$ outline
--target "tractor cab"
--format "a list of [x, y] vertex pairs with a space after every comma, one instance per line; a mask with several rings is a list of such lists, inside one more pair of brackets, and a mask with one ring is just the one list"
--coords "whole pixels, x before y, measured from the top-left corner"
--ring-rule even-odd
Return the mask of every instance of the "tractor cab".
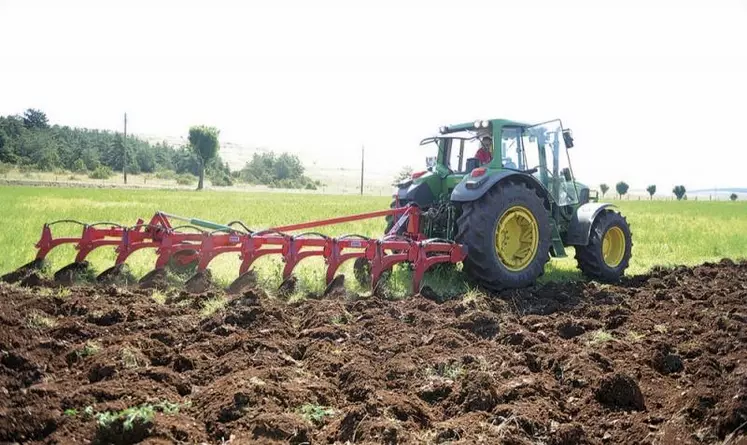
[[426, 182], [434, 197], [449, 195], [462, 183], [468, 188], [476, 188], [488, 177], [501, 172], [510, 171], [532, 175], [547, 189], [556, 203], [561, 206], [573, 205], [585, 200], [579, 198], [588, 195], [588, 190], [582, 194], [583, 185], [577, 183], [574, 179], [567, 150], [573, 146], [572, 131], [563, 128], [560, 119], [532, 125], [501, 119], [493, 119], [441, 127], [439, 135], [423, 139], [419, 145], [437, 145], [436, 155], [426, 158], [427, 171], [415, 174], [418, 183]]

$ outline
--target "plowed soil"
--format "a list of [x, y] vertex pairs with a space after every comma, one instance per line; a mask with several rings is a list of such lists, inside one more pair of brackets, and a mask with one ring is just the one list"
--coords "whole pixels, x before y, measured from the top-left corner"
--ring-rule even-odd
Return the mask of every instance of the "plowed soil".
[[[290, 304], [253, 290], [229, 298], [228, 305], [211, 316], [201, 316], [201, 307], [214, 295], [176, 295], [162, 304], [151, 297], [153, 291], [102, 287], [77, 287], [64, 290], [0, 286], [0, 443], [361, 443], [656, 444], [747, 444], [747, 263], [725, 262], [657, 271], [612, 286], [589, 282], [554, 283], [492, 296], [469, 296], [440, 303], [419, 295], [402, 301], [357, 298], [338, 290], [321, 299]], [[103, 427], [101, 413], [166, 402], [180, 406], [178, 410], [157, 409], [149, 421]]]

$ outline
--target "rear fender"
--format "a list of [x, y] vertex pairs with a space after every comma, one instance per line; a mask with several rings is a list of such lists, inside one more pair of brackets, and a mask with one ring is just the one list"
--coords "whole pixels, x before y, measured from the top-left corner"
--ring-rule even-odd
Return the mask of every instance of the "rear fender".
[[607, 203], [586, 203], [577, 208], [569, 224], [567, 233], [565, 239], [565, 245], [586, 246], [589, 240], [591, 229], [596, 217], [606, 208], [616, 208], [615, 205]]
[[435, 197], [428, 183], [426, 182], [414, 183], [410, 182], [402, 185], [398, 189], [396, 197], [399, 202], [403, 201], [416, 203], [419, 207], [425, 207], [430, 205], [435, 201]]
[[492, 174], [476, 178], [468, 176], [454, 188], [451, 197], [451, 202], [469, 202], [474, 201], [480, 198], [489, 190], [498, 183], [504, 180], [516, 180], [524, 182], [531, 187], [541, 193], [546, 202], [546, 207], [549, 208], [550, 200], [551, 199], [547, 190], [534, 176], [524, 173], [507, 170], [503, 170]]

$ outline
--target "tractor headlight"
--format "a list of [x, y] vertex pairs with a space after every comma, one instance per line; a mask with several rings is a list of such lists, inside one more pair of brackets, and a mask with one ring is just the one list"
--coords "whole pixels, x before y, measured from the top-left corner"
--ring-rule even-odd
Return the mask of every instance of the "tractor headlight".
[[440, 133], [443, 134], [447, 132], [448, 128], [449, 127], [443, 126], [442, 125], [439, 129]]
[[481, 122], [479, 121], [475, 121], [474, 123], [474, 127], [475, 129], [479, 129], [481, 124]]
[[482, 128], [488, 128], [489, 124], [490, 123], [486, 120], [482, 121], [481, 124]]

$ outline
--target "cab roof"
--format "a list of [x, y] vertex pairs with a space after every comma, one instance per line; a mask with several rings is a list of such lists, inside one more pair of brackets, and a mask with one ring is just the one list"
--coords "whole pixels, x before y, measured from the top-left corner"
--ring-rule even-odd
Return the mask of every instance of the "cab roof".
[[487, 120], [479, 120], [458, 124], [441, 127], [440, 132], [442, 134], [446, 134], [464, 131], [476, 131], [490, 127], [494, 128], [499, 127], [509, 126], [526, 128], [532, 126], [532, 124], [523, 123], [506, 119], [491, 119]]

